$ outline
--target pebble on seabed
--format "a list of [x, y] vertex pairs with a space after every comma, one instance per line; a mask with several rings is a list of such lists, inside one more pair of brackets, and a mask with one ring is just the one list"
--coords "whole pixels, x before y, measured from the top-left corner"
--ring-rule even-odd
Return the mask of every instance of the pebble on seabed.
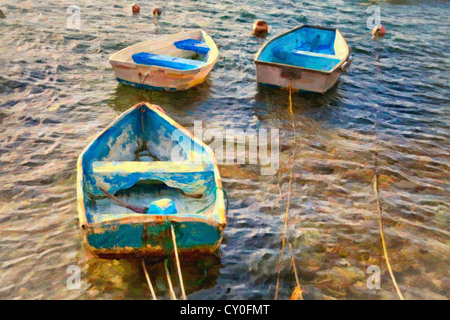
[[0, 8], [0, 18], [6, 18], [6, 17], [2, 10]]

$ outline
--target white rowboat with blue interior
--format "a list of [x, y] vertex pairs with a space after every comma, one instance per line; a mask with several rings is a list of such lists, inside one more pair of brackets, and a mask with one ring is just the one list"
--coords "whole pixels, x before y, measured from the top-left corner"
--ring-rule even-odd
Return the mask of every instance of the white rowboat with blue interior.
[[258, 84], [281, 88], [286, 88], [290, 86], [295, 91], [299, 91], [319, 93], [324, 93], [336, 84], [342, 72], [348, 71], [351, 64], [350, 50], [345, 40], [338, 29], [311, 26], [303, 25], [280, 35], [269, 41], [260, 49], [255, 58], [257, 80]]
[[175, 91], [188, 89], [205, 81], [218, 58], [218, 49], [211, 37], [201, 30], [195, 30], [161, 37], [133, 45], [122, 50], [114, 54], [109, 58], [109, 62], [113, 68], [116, 77], [119, 82], [125, 85], [147, 90], [160, 91]]

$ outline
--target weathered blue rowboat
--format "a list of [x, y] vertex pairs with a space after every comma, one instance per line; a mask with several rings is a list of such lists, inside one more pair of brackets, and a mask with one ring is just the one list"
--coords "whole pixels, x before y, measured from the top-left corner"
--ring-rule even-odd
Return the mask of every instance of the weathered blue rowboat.
[[171, 238], [171, 224], [174, 228], [179, 254], [212, 253], [220, 246], [226, 222], [226, 210], [224, 202], [224, 193], [215, 157], [211, 149], [170, 118], [157, 106], [146, 103], [142, 103], [133, 107], [119, 117], [88, 145], [79, 157], [77, 165], [77, 187], [79, 222], [84, 234], [87, 246], [92, 253], [101, 258], [133, 258], [147, 255], [160, 256], [166, 255], [173, 246]]
[[303, 25], [280, 35], [271, 40], [260, 49], [255, 58], [257, 82], [261, 84], [281, 88], [287, 88], [291, 83], [291, 88], [296, 91], [324, 93], [336, 83], [342, 73], [348, 70], [351, 64], [350, 50], [339, 30], [335, 29]]

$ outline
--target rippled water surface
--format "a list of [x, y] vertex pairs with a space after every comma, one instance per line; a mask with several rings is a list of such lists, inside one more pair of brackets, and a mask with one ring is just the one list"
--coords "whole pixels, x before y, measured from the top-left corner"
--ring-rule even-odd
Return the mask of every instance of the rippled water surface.
[[[262, 176], [257, 165], [220, 165], [220, 171], [230, 198], [229, 222], [219, 256], [182, 262], [189, 299], [272, 299], [275, 293], [276, 271], [284, 226], [292, 148], [295, 152], [288, 233], [305, 299], [397, 299], [384, 259], [380, 238], [376, 198], [372, 185], [376, 153], [380, 172], [379, 182], [386, 240], [393, 270], [405, 298], [448, 299], [450, 282], [448, 268], [450, 255], [449, 204], [449, 54], [448, 35], [450, 31], [447, 1], [286, 1], [159, 1], [164, 10], [156, 28], [149, 11], [157, 2], [139, 1], [143, 13], [138, 17], [130, 17], [128, 1], [10, 1], [0, 0], [0, 7], [7, 17], [0, 21], [0, 298], [61, 299], [73, 298], [88, 299], [148, 299], [149, 292], [137, 261], [95, 260], [85, 251], [78, 227], [75, 186], [77, 157], [91, 138], [122, 112], [143, 99], [160, 105], [181, 125], [192, 126], [194, 120], [202, 120], [205, 128], [243, 129], [280, 128], [280, 169], [275, 176]], [[253, 56], [266, 40], [250, 37], [251, 25], [256, 18], [266, 19], [272, 27], [271, 37], [303, 23], [338, 27], [352, 48], [354, 60], [350, 73], [343, 75], [336, 87], [323, 96], [297, 94], [292, 98], [297, 130], [295, 145], [289, 111], [287, 91], [257, 88]], [[112, 53], [136, 42], [190, 28], [202, 28], [211, 35], [220, 48], [220, 58], [206, 82], [186, 92], [174, 93], [152, 93], [118, 85], [107, 60]], [[382, 22], [387, 27], [387, 36], [378, 43], [367, 36], [367, 7], [375, 4], [380, 7]], [[290, 255], [286, 248], [281, 273], [279, 298], [288, 299], [295, 286]], [[371, 264], [381, 267], [381, 291], [368, 291], [366, 270]], [[66, 30], [68, 6], [74, 4], [81, 7], [81, 30]], [[80, 290], [67, 290], [68, 265], [78, 265], [82, 271]], [[167, 294], [162, 263], [149, 268], [159, 295]]]

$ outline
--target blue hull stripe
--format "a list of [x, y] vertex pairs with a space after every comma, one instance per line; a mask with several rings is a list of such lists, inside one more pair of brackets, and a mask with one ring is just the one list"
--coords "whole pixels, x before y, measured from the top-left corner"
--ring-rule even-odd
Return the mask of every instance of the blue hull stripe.
[[160, 87], [143, 84], [132, 82], [117, 78], [118, 81], [123, 84], [127, 86], [134, 87], [140, 89], [152, 91], [177, 91], [177, 89], [175, 88]]
[[[272, 88], [278, 89], [282, 89], [282, 87], [277, 85], [265, 83], [258, 83], [259, 85]], [[301, 93], [305, 93], [320, 94], [319, 92], [305, 90], [297, 89], [293, 89], [297, 92]]]

